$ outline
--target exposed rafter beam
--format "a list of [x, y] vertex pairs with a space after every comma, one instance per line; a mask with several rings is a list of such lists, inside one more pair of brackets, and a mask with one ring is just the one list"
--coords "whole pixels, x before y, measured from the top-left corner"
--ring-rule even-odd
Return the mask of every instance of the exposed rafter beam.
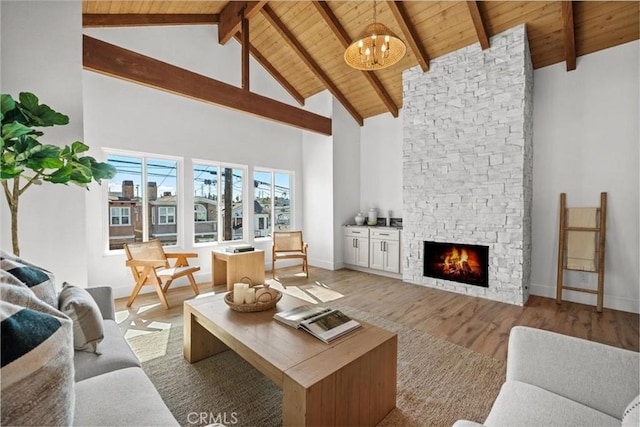
[[83, 65], [85, 69], [183, 96], [233, 109], [292, 126], [326, 135], [331, 135], [332, 129], [331, 119], [319, 115], [242, 89], [140, 54], [84, 35], [83, 40]]
[[[282, 86], [299, 104], [303, 106], [305, 102], [304, 98], [286, 79], [254, 46], [250, 44], [250, 53], [259, 64]], [[234, 36], [238, 42], [242, 43], [240, 34], [239, 33]]]
[[117, 27], [140, 26], [184, 25], [209, 25], [218, 24], [220, 17], [218, 14], [82, 14], [83, 21], [82, 25], [86, 28], [99, 27]]
[[[329, 6], [325, 1], [313, 1], [314, 5], [327, 24], [342, 44], [345, 49], [352, 43], [352, 40], [347, 33]], [[398, 108], [397, 106], [377, 76], [371, 71], [361, 71], [362, 73], [369, 82], [394, 118], [398, 116]]]
[[249, 20], [258, 13], [266, 5], [267, 1], [229, 1], [220, 14], [220, 18], [218, 28], [218, 36], [220, 44], [226, 44], [237, 32], [241, 30], [241, 26], [242, 16]]
[[249, 59], [250, 55], [250, 39], [249, 20], [243, 17], [242, 20], [241, 27], [242, 31], [241, 36], [241, 45], [242, 67], [242, 88], [247, 91], [251, 90], [250, 89], [250, 63]]
[[417, 34], [417, 32], [411, 22], [405, 7], [401, 1], [396, 1], [390, 0], [386, 2], [399, 25], [406, 40], [417, 59], [424, 73], [429, 70], [429, 58]]
[[361, 127], [363, 124], [363, 118], [355, 108], [335, 85], [331, 80], [293, 35], [271, 8], [266, 4], [262, 9], [263, 14], [267, 20], [278, 32], [314, 74], [323, 84], [340, 102]]
[[561, 5], [564, 37], [564, 47], [566, 66], [567, 71], [571, 71], [576, 69], [576, 59], [575, 36], [573, 12], [573, 6], [572, 1], [562, 1]]
[[467, 6], [473, 22], [478, 39], [482, 49], [484, 50], [489, 48], [490, 44], [481, 14], [480, 13], [477, 2], [475, 1], [467, 1]]

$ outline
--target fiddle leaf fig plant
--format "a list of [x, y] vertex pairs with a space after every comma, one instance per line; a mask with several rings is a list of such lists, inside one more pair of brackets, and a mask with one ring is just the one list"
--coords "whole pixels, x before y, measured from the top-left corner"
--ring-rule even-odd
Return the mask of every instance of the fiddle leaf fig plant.
[[89, 147], [82, 142], [76, 141], [63, 147], [42, 143], [37, 139], [45, 134], [37, 128], [69, 124], [69, 117], [56, 111], [44, 104], [40, 104], [38, 97], [30, 92], [21, 92], [17, 101], [9, 94], [0, 94], [0, 118], [2, 125], [0, 142], [1, 158], [0, 180], [11, 214], [12, 249], [15, 255], [20, 255], [18, 235], [18, 217], [20, 196], [33, 185], [41, 185], [44, 181], [56, 184], [65, 184], [72, 183], [87, 188], [90, 183], [112, 178], [116, 172], [115, 168], [107, 163], [97, 161], [93, 157], [81, 154], [88, 151]]

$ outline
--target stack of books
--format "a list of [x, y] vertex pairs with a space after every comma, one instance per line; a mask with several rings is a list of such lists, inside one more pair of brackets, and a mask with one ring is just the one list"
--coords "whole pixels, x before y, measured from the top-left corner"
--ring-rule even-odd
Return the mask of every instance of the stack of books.
[[362, 325], [341, 312], [342, 311], [316, 306], [304, 305], [288, 311], [279, 312], [274, 315], [274, 319], [292, 327], [302, 329], [306, 331], [326, 343], [330, 342], [360, 327]]
[[225, 249], [226, 252], [231, 253], [238, 253], [254, 251], [256, 249], [252, 246], [247, 244], [239, 244], [241, 245], [237, 245], [227, 246]]

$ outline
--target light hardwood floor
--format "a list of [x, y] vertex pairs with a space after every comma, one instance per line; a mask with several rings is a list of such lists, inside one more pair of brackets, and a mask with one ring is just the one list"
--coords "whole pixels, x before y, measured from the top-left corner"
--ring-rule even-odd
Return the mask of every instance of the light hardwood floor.
[[[559, 305], [552, 299], [532, 295], [525, 306], [521, 307], [405, 283], [400, 280], [345, 269], [334, 271], [310, 267], [309, 278], [299, 275], [299, 268], [277, 269], [282, 283], [288, 286], [297, 286], [303, 289], [321, 283], [332, 290], [343, 294], [342, 303], [410, 327], [424, 331], [470, 349], [506, 361], [507, 342], [510, 329], [517, 325], [531, 326], [638, 351], [640, 338], [638, 315], [604, 308], [603, 313], [597, 313], [594, 306], [565, 302]], [[155, 292], [138, 296], [131, 308], [126, 308], [126, 298], [116, 299], [116, 309], [123, 329], [153, 329], [156, 321], [168, 324], [182, 321], [182, 301], [195, 297], [190, 287], [181, 287], [169, 290], [167, 297], [172, 308], [167, 310], [161, 305]], [[227, 292], [224, 286], [211, 287], [211, 283], [198, 284], [202, 294], [209, 292]]]

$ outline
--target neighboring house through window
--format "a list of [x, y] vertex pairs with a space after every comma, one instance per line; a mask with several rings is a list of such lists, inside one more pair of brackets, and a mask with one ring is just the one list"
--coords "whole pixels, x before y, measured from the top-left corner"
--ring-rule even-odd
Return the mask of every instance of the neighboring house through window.
[[271, 236], [272, 231], [286, 231], [291, 229], [292, 217], [292, 205], [291, 200], [293, 176], [293, 172], [285, 171], [279, 171], [262, 168], [255, 168], [254, 173], [254, 232], [256, 238]]
[[110, 225], [118, 226], [119, 225], [130, 225], [130, 207], [110, 207]]

